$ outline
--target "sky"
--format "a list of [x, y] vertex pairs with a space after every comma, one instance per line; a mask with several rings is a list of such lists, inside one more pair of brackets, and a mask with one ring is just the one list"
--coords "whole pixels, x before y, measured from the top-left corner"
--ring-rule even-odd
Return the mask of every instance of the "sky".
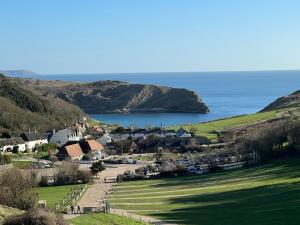
[[45, 74], [86, 73], [102, 73], [161, 72], [255, 70], [295, 70], [300, 69], [300, 1], [296, 0], [47, 0], [0, 0], [0, 53], [0, 69], [26, 69]]

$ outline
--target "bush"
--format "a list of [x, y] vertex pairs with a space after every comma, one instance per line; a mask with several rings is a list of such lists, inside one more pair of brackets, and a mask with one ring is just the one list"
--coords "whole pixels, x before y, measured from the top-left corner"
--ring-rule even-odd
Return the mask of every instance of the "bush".
[[48, 158], [49, 160], [53, 162], [57, 162], [58, 160], [57, 156], [55, 155], [50, 155]]
[[101, 161], [97, 161], [99, 162], [94, 162], [91, 167], [90, 169], [92, 174], [92, 175], [96, 175], [104, 170], [105, 170], [105, 168], [102, 163]]
[[41, 187], [45, 187], [49, 185], [49, 180], [47, 176], [42, 176], [40, 181], [39, 182], [39, 186]]
[[16, 208], [25, 209], [25, 210], [30, 209], [36, 206], [38, 199], [38, 195], [31, 190], [36, 184], [36, 175], [32, 173], [14, 168], [9, 168], [1, 171], [0, 178], [0, 204], [1, 204]]
[[11, 157], [8, 155], [0, 155], [0, 165], [10, 164], [11, 162]]
[[78, 181], [81, 181], [81, 183], [87, 183], [92, 182], [92, 175], [89, 171], [85, 171], [79, 170], [77, 174], [77, 177]]
[[14, 154], [18, 154], [19, 152], [19, 146], [13, 146], [12, 154], [13, 153]]
[[60, 167], [56, 175], [55, 184], [56, 185], [62, 185], [77, 184], [78, 182], [77, 175], [79, 168], [79, 164], [74, 162], [68, 161], [64, 161]]
[[44, 209], [36, 208], [38, 209], [31, 210], [23, 214], [7, 218], [4, 222], [3, 225], [67, 225], [67, 223], [66, 223], [61, 215], [50, 212]]

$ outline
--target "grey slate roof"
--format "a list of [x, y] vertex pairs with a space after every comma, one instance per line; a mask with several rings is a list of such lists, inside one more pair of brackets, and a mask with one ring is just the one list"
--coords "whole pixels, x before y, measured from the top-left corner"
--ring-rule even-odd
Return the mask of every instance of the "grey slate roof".
[[11, 137], [13, 138], [4, 139], [0, 139], [0, 144], [1, 146], [10, 145], [25, 144], [25, 142], [22, 138], [18, 137]]
[[21, 134], [21, 138], [25, 141], [33, 141], [47, 139], [47, 137], [45, 137], [45, 135], [38, 133], [32, 132], [34, 133], [24, 132], [25, 133]]

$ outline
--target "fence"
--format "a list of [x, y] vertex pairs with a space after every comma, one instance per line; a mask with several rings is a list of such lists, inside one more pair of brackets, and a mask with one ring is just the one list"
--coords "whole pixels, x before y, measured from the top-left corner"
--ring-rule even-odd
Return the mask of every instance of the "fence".
[[111, 209], [107, 212], [115, 215], [121, 216], [133, 221], [138, 222], [142, 224], [153, 224], [151, 220], [147, 219], [144, 218], [144, 217], [134, 214], [131, 213], [131, 212], [115, 210], [116, 209]]
[[61, 212], [69, 212], [71, 209], [71, 205], [76, 203], [81, 197], [83, 195], [87, 188], [87, 184], [83, 185], [78, 186], [80, 187], [74, 187], [72, 188], [70, 193], [66, 196], [58, 203], [55, 206], [55, 210]]

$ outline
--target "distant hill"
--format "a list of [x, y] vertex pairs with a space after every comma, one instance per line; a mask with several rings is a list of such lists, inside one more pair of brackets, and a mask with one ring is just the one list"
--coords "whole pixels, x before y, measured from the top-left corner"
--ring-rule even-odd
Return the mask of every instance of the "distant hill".
[[73, 124], [78, 118], [83, 116], [84, 112], [76, 106], [66, 102], [52, 95], [43, 95], [40, 93], [23, 87], [22, 84], [15, 79], [0, 75], [0, 130], [10, 130], [16, 132], [18, 132], [30, 129], [36, 129], [40, 131], [46, 131], [50, 129], [62, 127], [66, 124]]
[[0, 74], [2, 74], [8, 76], [14, 76], [21, 77], [31, 75], [35, 75], [37, 74], [30, 70], [0, 70]]
[[281, 109], [294, 108], [300, 107], [300, 90], [297, 91], [287, 96], [281, 97], [276, 100], [263, 109], [262, 112], [267, 111], [277, 110]]
[[176, 113], [180, 112], [187, 113], [208, 113], [208, 108], [198, 95], [194, 92], [186, 89], [174, 88], [162, 86], [142, 84], [133, 84], [125, 82], [115, 81], [103, 81], [87, 83], [76, 83], [60, 81], [51, 81], [28, 79], [18, 79], [18, 81], [32, 90], [36, 90], [44, 95], [51, 95], [56, 96], [70, 103], [78, 106], [87, 113], [110, 113], [145, 112], [169, 112]]

